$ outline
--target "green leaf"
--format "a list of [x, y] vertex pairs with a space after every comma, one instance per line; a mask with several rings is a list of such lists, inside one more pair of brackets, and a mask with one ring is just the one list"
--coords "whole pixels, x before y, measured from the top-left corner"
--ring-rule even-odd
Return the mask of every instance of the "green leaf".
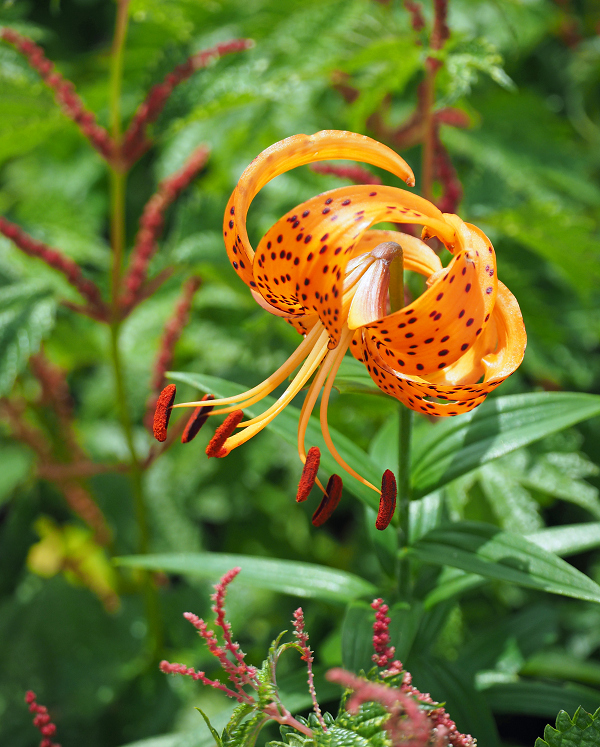
[[295, 596], [320, 599], [333, 602], [344, 603], [366, 596], [373, 596], [377, 590], [371, 583], [353, 574], [347, 572], [309, 563], [233, 554], [215, 553], [182, 553], [171, 554], [128, 556], [116, 558], [115, 562], [120, 565], [168, 572], [216, 580], [230, 569], [238, 566], [242, 568], [243, 582], [249, 585]]
[[449, 663], [418, 655], [408, 659], [406, 666], [413, 676], [412, 684], [422, 692], [429, 692], [434, 700], [445, 703], [445, 707], [461, 732], [472, 734], [483, 747], [499, 747], [499, 740], [494, 720], [484, 698], [464, 676], [459, 676], [458, 671]]
[[50, 290], [35, 283], [19, 283], [0, 287], [0, 395], [8, 394], [16, 378], [25, 366], [30, 356], [38, 351], [41, 342], [53, 326], [56, 307], [56, 302], [50, 296]]
[[458, 522], [447, 527], [434, 529], [417, 541], [409, 552], [423, 562], [441, 565], [448, 565], [489, 578], [496, 579], [547, 592], [600, 603], [600, 586], [564, 561], [521, 536], [502, 531], [491, 525], [473, 522]]
[[222, 741], [218, 733], [212, 725], [207, 715], [198, 707], [195, 709], [200, 713], [208, 728], [217, 746], [218, 747], [222, 747]]
[[548, 725], [544, 731], [544, 739], [538, 738], [534, 747], [596, 747], [600, 742], [600, 708], [591, 715], [581, 707], [577, 707], [572, 720], [564, 709], [560, 711], [556, 720], [556, 729]]
[[16, 445], [3, 445], [0, 449], [0, 461], [2, 464], [2, 469], [0, 473], [0, 506], [11, 497], [13, 491], [21, 482], [25, 481], [30, 473], [32, 458], [32, 453], [24, 448]]
[[587, 394], [555, 392], [511, 395], [489, 399], [473, 411], [437, 424], [420, 439], [415, 441], [412, 471], [413, 489], [415, 497], [426, 495], [475, 468], [553, 433], [600, 414], [600, 396]]
[[533, 533], [527, 534], [526, 538], [548, 552], [553, 553], [561, 557], [566, 557], [600, 547], [600, 521], [588, 523], [547, 528]]
[[[355, 466], [356, 470], [374, 485], [381, 484], [381, 472], [372, 459], [346, 436], [330, 428], [331, 437], [342, 458], [349, 464]], [[200, 374], [193, 374], [178, 372], [170, 372], [166, 375], [172, 380], [183, 382], [219, 397], [228, 397], [244, 392], [244, 387], [216, 377]], [[300, 412], [297, 408], [289, 405], [266, 427], [292, 445], [296, 447], [299, 416]], [[306, 433], [306, 441], [307, 447], [315, 445], [321, 449], [321, 466], [329, 473], [340, 472], [340, 466], [332, 457], [324, 442], [318, 422], [315, 418], [311, 418]], [[377, 510], [379, 505], [379, 495], [354, 478], [343, 476], [353, 494], [367, 505]], [[243, 409], [252, 416], [256, 416], [276, 402], [273, 397], [264, 397], [259, 404]]]
[[495, 713], [522, 713], [530, 716], [551, 717], [564, 707], [574, 711], [581, 706], [591, 711], [597, 708], [599, 697], [598, 691], [593, 689], [578, 685], [537, 682], [531, 680], [523, 679], [516, 682], [495, 683], [481, 692]]
[[590, 660], [584, 661], [565, 651], [559, 650], [546, 650], [538, 652], [526, 661], [519, 671], [519, 675], [539, 678], [576, 681], [588, 685], [600, 687], [600, 664]]
[[[526, 539], [550, 553], [564, 557], [600, 547], [600, 522], [590, 523], [549, 528], [525, 535]], [[425, 608], [429, 608], [444, 600], [457, 596], [474, 589], [486, 583], [487, 579], [480, 575], [471, 573], [467, 573], [457, 568], [446, 567], [438, 579], [437, 586], [427, 596], [424, 601]]]

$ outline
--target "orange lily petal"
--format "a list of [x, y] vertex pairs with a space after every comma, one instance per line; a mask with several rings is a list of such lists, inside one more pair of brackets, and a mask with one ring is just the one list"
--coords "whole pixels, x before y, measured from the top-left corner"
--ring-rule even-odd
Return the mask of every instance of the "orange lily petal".
[[423, 223], [433, 228], [450, 244], [456, 240], [456, 230], [433, 205], [417, 195], [392, 187], [353, 186], [332, 190], [309, 200], [277, 221], [260, 241], [254, 260], [254, 273], [257, 289], [269, 303], [282, 312], [296, 314], [317, 313], [330, 334], [330, 347], [335, 347], [339, 341], [342, 324], [340, 318], [342, 303], [343, 277], [351, 252], [371, 225], [386, 220], [408, 223]]
[[246, 216], [253, 198], [264, 185], [277, 176], [295, 167], [323, 160], [348, 159], [369, 163], [384, 169], [398, 176], [410, 186], [414, 186], [414, 175], [407, 163], [391, 149], [368, 137], [351, 132], [330, 130], [318, 132], [311, 136], [297, 135], [278, 142], [261, 153], [244, 171], [227, 205], [224, 220], [224, 236], [228, 256], [236, 272], [247, 285], [254, 287], [251, 267], [254, 256], [254, 252], [248, 238], [246, 228]]
[[420, 297], [408, 307], [398, 311], [368, 326], [365, 341], [371, 355], [376, 350], [390, 366], [407, 374], [424, 376], [443, 368], [456, 361], [473, 345], [489, 320], [496, 300], [497, 288], [494, 251], [489, 241], [481, 232], [472, 230], [459, 219], [453, 220], [464, 248], [459, 250], [446, 269]]

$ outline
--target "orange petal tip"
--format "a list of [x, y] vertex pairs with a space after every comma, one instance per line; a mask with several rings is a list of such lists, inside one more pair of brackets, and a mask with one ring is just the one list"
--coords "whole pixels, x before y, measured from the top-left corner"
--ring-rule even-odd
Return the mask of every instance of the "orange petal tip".
[[160, 442], [164, 442], [167, 437], [167, 430], [172, 408], [176, 393], [176, 385], [170, 384], [163, 389], [158, 398], [155, 411], [153, 423], [153, 433], [156, 439]]

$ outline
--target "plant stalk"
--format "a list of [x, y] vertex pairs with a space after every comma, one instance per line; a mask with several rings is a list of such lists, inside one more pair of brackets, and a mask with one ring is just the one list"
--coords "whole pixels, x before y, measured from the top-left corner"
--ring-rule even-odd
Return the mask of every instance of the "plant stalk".
[[424, 100], [423, 104], [424, 110], [425, 132], [422, 147], [422, 196], [430, 202], [433, 198], [434, 162], [435, 138], [435, 123], [433, 112], [435, 101], [435, 81], [437, 70], [436, 61], [430, 58], [426, 59], [426, 70], [424, 84]]
[[[129, 452], [129, 473], [139, 537], [137, 550], [141, 554], [148, 553], [150, 540], [148, 520], [143, 489], [143, 468], [136, 450], [133, 427], [128, 407], [123, 364], [120, 348], [120, 335], [121, 325], [120, 314], [121, 278], [126, 236], [126, 173], [121, 172], [117, 165], [110, 163], [110, 219], [111, 269], [111, 295], [110, 352], [115, 384], [117, 411]], [[117, 11], [113, 44], [111, 52], [110, 95], [110, 123], [112, 136], [118, 153], [121, 137], [121, 120], [120, 103], [122, 83], [124, 48], [127, 30], [129, 0], [117, 0]], [[152, 644], [152, 657], [156, 658], [162, 645], [162, 635], [157, 593], [150, 574], [144, 570], [142, 579], [148, 628]]]

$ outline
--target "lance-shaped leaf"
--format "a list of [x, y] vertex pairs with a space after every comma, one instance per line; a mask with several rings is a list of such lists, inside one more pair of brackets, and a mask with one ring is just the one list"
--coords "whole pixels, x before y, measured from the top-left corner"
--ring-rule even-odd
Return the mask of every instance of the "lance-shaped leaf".
[[369, 582], [351, 573], [314, 564], [276, 559], [235, 554], [213, 553], [176, 553], [167, 554], [127, 556], [114, 559], [120, 565], [162, 571], [209, 579], [218, 579], [222, 574], [235, 567], [242, 567], [244, 583], [248, 585], [301, 597], [322, 599], [332, 602], [344, 603], [363, 597], [373, 596], [377, 589]]
[[410, 550], [411, 554], [423, 562], [451, 566], [492, 579], [496, 579], [547, 592], [600, 603], [600, 586], [554, 554], [546, 551], [522, 536], [502, 531], [491, 525], [474, 522], [458, 522], [447, 527], [434, 529], [419, 539]]
[[587, 394], [556, 392], [513, 395], [490, 399], [474, 411], [440, 423], [422, 438], [416, 441], [414, 448], [412, 474], [414, 496], [418, 497], [433, 491], [481, 465], [553, 433], [600, 414], [600, 396]]

